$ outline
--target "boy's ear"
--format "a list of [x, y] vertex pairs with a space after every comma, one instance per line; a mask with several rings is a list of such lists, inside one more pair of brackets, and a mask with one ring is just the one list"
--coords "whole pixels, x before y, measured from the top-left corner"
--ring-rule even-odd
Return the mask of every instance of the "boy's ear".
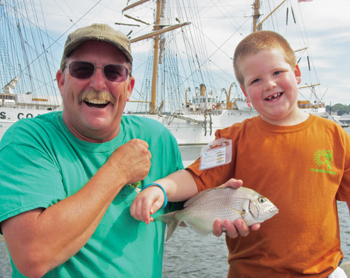
[[298, 63], [295, 68], [294, 72], [297, 82], [297, 84], [300, 84], [301, 82], [301, 73]]
[[250, 103], [250, 99], [243, 86], [241, 84], [240, 87], [244, 94], [248, 102], [249, 101]]

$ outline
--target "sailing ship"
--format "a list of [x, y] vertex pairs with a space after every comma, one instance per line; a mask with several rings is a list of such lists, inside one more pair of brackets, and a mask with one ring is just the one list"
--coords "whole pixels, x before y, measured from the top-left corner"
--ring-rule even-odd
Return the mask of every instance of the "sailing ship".
[[54, 110], [61, 109], [62, 100], [55, 81], [53, 77], [55, 74], [56, 70], [52, 65], [54, 64], [50, 49], [53, 43], [41, 28], [39, 28], [39, 18], [37, 14], [32, 14], [29, 12], [33, 6], [33, 1], [29, 0], [24, 2], [0, 0], [0, 52], [1, 58], [0, 65], [1, 69], [0, 82], [1, 89], [0, 96], [0, 139], [8, 128], [17, 121], [24, 118], [31, 118], [43, 113], [47, 113]]
[[[208, 43], [205, 39], [206, 33], [203, 28], [203, 18], [197, 6], [197, 0], [176, 1], [156, 0], [157, 1], [140, 0], [124, 8], [122, 12], [125, 17], [138, 24], [118, 23], [129, 26], [133, 52], [135, 59], [133, 73], [138, 80], [143, 80], [140, 90], [135, 88], [133, 94], [137, 99], [129, 102], [125, 112], [155, 119], [168, 128], [180, 144], [205, 144], [213, 140], [215, 131], [259, 114], [247, 101], [234, 78], [232, 66], [230, 72], [219, 72], [220, 65], [227, 61], [231, 63], [234, 44], [227, 47], [215, 45], [215, 38], [210, 38], [215, 49], [208, 50]], [[57, 40], [50, 38], [42, 27], [43, 18], [39, 18], [32, 0], [22, 1], [16, 0], [10, 1], [0, 0], [0, 30], [1, 72], [0, 81], [3, 92], [0, 92], [0, 139], [7, 128], [18, 120], [61, 109], [62, 100], [54, 78], [59, 61], [51, 54], [53, 46], [57, 47]], [[317, 84], [310, 82], [304, 88], [300, 88], [301, 98], [299, 105], [303, 110], [322, 116], [325, 112], [324, 105], [316, 92]], [[247, 7], [252, 9], [244, 22], [252, 27], [251, 21], [253, 17], [253, 29], [248, 32], [259, 30], [263, 25], [273, 30], [269, 25], [272, 21], [276, 10], [270, 7], [271, 14], [261, 20], [263, 8], [259, 0], [255, 0]], [[233, 26], [227, 34], [228, 38], [236, 37], [237, 44], [242, 38], [243, 25]], [[140, 16], [141, 7], [145, 7], [152, 12], [156, 2], [155, 14], [145, 20]], [[284, 0], [277, 10], [293, 11], [294, 4], [289, 0]], [[143, 62], [140, 52], [144, 53], [150, 42], [152, 43], [147, 59]], [[309, 52], [305, 47], [297, 51], [298, 55]], [[152, 28], [150, 34], [137, 35], [148, 29]], [[215, 53], [221, 52], [223, 58], [213, 58]], [[213, 23], [221, 17], [213, 13]], [[232, 14], [221, 16], [231, 21]], [[226, 4], [222, 4], [221, 11], [225, 10]], [[272, 1], [266, 1], [273, 7]], [[307, 97], [305, 91], [310, 92]]]
[[[190, 31], [191, 25], [203, 32], [200, 27], [198, 12], [193, 14], [187, 12], [185, 17], [183, 13], [177, 13], [179, 7], [174, 8], [172, 1], [158, 0], [154, 18], [153, 32], [131, 39], [132, 43], [137, 44], [141, 41], [150, 38], [154, 41], [145, 72], [138, 102], [139, 104], [136, 111], [129, 112], [158, 120], [168, 128], [178, 141], [179, 145], [186, 144], [206, 144], [213, 140], [215, 131], [259, 114], [246, 100], [234, 80], [230, 85], [229, 89], [213, 85], [213, 73], [207, 56], [199, 55], [207, 52], [205, 43], [198, 41], [200, 37]], [[262, 30], [263, 24], [267, 26], [270, 22], [274, 23], [274, 16], [282, 7], [286, 11], [284, 22], [291, 16], [292, 24], [297, 24], [292, 1], [283, 0], [278, 6], [271, 5], [271, 1], [266, 1], [269, 5], [267, 15], [262, 19], [262, 8], [260, 0], [254, 0], [252, 7], [253, 11], [249, 18], [253, 18], [252, 31]], [[316, 88], [320, 83], [311, 83], [300, 87], [301, 98], [298, 102], [299, 107], [306, 112], [321, 116], [326, 115], [325, 105], [316, 92]], [[179, 56], [173, 46], [179, 47], [175, 42], [176, 37], [183, 36], [183, 51], [186, 50], [187, 56], [191, 58], [187, 68], [193, 69], [189, 72], [184, 67], [181, 74], [175, 63]], [[141, 0], [126, 7], [122, 11], [127, 18], [136, 20], [142, 23], [152, 25], [126, 13], [144, 4], [149, 0]], [[299, 62], [303, 54], [309, 50], [306, 46], [295, 50]], [[306, 56], [307, 66], [311, 71], [310, 58]], [[308, 97], [302, 97], [306, 89], [311, 93]], [[189, 83], [189, 78], [192, 82], [192, 88], [183, 85]], [[194, 10], [196, 1], [191, 1], [191, 6]], [[189, 101], [188, 93], [194, 91]], [[196, 40], [190, 40], [189, 36], [196, 37]], [[200, 49], [199, 54], [195, 49]], [[266, 27], [270, 30], [276, 29]], [[170, 34], [176, 32], [175, 36]], [[225, 59], [233, 59], [229, 57]]]

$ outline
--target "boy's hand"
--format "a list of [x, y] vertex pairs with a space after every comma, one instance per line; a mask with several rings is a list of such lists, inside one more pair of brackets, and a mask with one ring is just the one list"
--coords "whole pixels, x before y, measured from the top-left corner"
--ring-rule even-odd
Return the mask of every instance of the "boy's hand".
[[[220, 237], [224, 231], [230, 238], [235, 238], [239, 235], [243, 236], [247, 236], [249, 233], [249, 228], [242, 219], [236, 219], [233, 224], [231, 221], [227, 219], [222, 223], [222, 221], [218, 219], [214, 222], [213, 229], [213, 234], [218, 237]], [[240, 180], [231, 179], [219, 187], [225, 187], [229, 186], [233, 188], [238, 188], [242, 186], [244, 181]], [[252, 224], [251, 229], [255, 231], [259, 229], [260, 228], [260, 224]]]
[[162, 190], [157, 186], [150, 186], [144, 190], [139, 193], [133, 201], [130, 210], [131, 215], [137, 220], [145, 222], [147, 224], [154, 220], [150, 215], [154, 214], [163, 205], [164, 201], [164, 194]]
[[[213, 229], [213, 234], [218, 237], [222, 236], [223, 230], [223, 228], [225, 232], [229, 237], [234, 238], [238, 237], [238, 235], [240, 235], [244, 237], [248, 235], [249, 233], [249, 228], [242, 219], [237, 219], [233, 224], [230, 220], [226, 219], [222, 224], [222, 220], [217, 220], [214, 222]], [[254, 232], [260, 228], [260, 224], [252, 224], [251, 228]]]

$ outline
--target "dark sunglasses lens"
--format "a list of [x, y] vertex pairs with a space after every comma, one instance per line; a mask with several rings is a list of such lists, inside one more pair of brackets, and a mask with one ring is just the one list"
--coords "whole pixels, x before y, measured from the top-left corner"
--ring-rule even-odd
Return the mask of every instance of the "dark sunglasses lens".
[[70, 62], [69, 69], [70, 75], [76, 78], [83, 79], [87, 79], [91, 77], [93, 75], [94, 71], [94, 66], [92, 63], [80, 61], [75, 61], [71, 63]]
[[126, 67], [121, 65], [117, 65], [109, 64], [111, 65], [106, 65], [104, 68], [104, 72], [106, 79], [110, 80], [108, 81], [122, 82], [126, 80], [127, 78], [128, 71]]

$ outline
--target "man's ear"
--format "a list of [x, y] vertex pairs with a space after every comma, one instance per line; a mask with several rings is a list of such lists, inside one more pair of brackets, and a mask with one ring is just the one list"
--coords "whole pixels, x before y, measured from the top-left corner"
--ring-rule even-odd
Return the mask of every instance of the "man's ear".
[[132, 76], [130, 76], [130, 78], [127, 88], [127, 101], [129, 101], [135, 84], [135, 78]]
[[58, 87], [62, 95], [65, 80], [64, 75], [62, 71], [63, 70], [58, 70], [56, 74], [56, 79]]

